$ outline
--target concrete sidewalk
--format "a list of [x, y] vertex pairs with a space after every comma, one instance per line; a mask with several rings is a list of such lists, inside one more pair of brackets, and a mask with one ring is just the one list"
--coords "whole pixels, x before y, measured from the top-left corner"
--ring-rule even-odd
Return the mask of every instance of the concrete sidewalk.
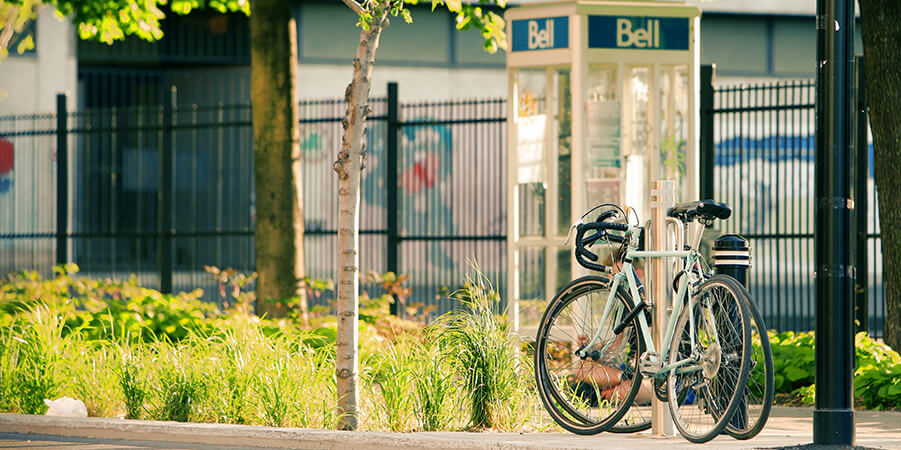
[[[202, 448], [239, 447], [356, 450], [372, 448], [387, 449], [555, 449], [559, 448], [668, 450], [705, 448], [716, 449], [778, 448], [812, 443], [812, 408], [775, 407], [766, 428], [752, 441], [737, 441], [727, 436], [721, 436], [700, 447], [679, 437], [655, 438], [646, 433], [630, 435], [604, 434], [589, 437], [558, 433], [490, 433], [444, 432], [401, 433], [356, 432], [212, 424], [198, 424], [94, 418], [65, 418], [8, 414], [0, 414], [0, 447], [28, 448], [24, 443], [29, 438], [33, 443], [36, 438], [27, 436], [54, 436], [56, 443], [65, 444], [65, 448]], [[857, 446], [886, 449], [901, 449], [901, 413], [860, 411], [856, 414]], [[141, 446], [133, 442], [154, 442], [159, 444]]]

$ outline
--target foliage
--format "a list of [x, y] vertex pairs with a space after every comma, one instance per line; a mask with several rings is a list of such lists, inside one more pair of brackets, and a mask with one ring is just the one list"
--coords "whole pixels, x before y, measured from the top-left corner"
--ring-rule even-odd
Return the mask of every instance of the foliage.
[[417, 351], [415, 344], [408, 339], [401, 339], [387, 347], [384, 351], [374, 357], [372, 363], [374, 369], [372, 377], [374, 383], [378, 386], [382, 400], [379, 404], [390, 431], [397, 432], [407, 431], [411, 428], [410, 424], [414, 416], [413, 409], [415, 397], [409, 392], [409, 387], [413, 385], [415, 377], [413, 369]]
[[26, 51], [34, 48], [34, 40], [32, 35], [26, 31], [26, 27], [31, 20], [36, 16], [37, 9], [42, 4], [40, 0], [12, 0], [8, 1], [0, 2], [0, 61], [2, 61], [8, 54], [10, 44], [17, 40], [16, 53], [21, 54]]
[[814, 333], [810, 332], [797, 333], [789, 331], [777, 334], [770, 332], [770, 341], [772, 350], [774, 366], [774, 384], [776, 393], [791, 393], [799, 388], [808, 386], [814, 383], [815, 367]]
[[34, 272], [22, 272], [9, 275], [6, 280], [0, 281], [0, 326], [10, 325], [17, 315], [38, 305], [49, 305], [65, 319], [64, 333], [76, 331], [85, 338], [91, 340], [120, 338], [128, 340], [141, 339], [148, 341], [163, 338], [176, 342], [185, 338], [191, 330], [209, 330], [213, 325], [211, 319], [217, 315], [216, 306], [200, 300], [202, 291], [169, 295], [150, 289], [139, 287], [134, 276], [127, 281], [97, 280], [75, 277], [79, 267], [73, 264], [57, 267], [55, 278], [46, 280]]
[[[856, 367], [854, 373], [854, 388], [857, 405], [869, 409], [901, 409], [901, 356], [888, 346], [873, 339], [864, 332], [860, 332], [855, 337]], [[811, 332], [797, 333], [793, 332], [773, 333], [769, 333], [773, 353], [775, 386], [775, 393], [797, 400], [804, 404], [813, 404], [815, 399], [815, 334]]]
[[[168, 4], [168, 9], [177, 14], [184, 15], [196, 9], [211, 8], [221, 13], [234, 12], [250, 13], [250, 4], [248, 0], [147, 0], [139, 2], [120, 0], [109, 1], [57, 0], [50, 2], [42, 0], [5, 0], [0, 7], [0, 14], [10, 15], [8, 11], [16, 9], [16, 25], [23, 21], [33, 20], [39, 8], [46, 5], [52, 5], [60, 16], [70, 16], [74, 24], [78, 27], [79, 35], [82, 39], [93, 39], [109, 44], [133, 35], [148, 41], [158, 40], [163, 36], [159, 22], [165, 18], [165, 11], [161, 8]], [[17, 26], [17, 30], [21, 32], [22, 26]], [[9, 23], [0, 22], [1, 26]]]
[[387, 10], [388, 14], [394, 17], [400, 16], [407, 24], [413, 21], [408, 5], [416, 5], [420, 3], [430, 3], [433, 12], [438, 6], [445, 6], [447, 10], [455, 14], [455, 22], [457, 30], [466, 30], [472, 28], [479, 30], [485, 40], [483, 46], [486, 51], [493, 53], [499, 48], [507, 49], [504, 18], [484, 6], [494, 4], [502, 8], [506, 6], [506, 0], [479, 0], [478, 4], [470, 3], [465, 3], [459, 0], [405, 0], [367, 0], [356, 4], [359, 16], [358, 25], [365, 30], [369, 29], [375, 19], [379, 17], [378, 10]]
[[[98, 302], [111, 309], [111, 303], [133, 304], [128, 294], [147, 296], [150, 290], [74, 277], [72, 268], [47, 281], [32, 274], [11, 276], [1, 288], [4, 326], [0, 328], [0, 412], [43, 413], [43, 398], [73, 397], [84, 400], [91, 416], [322, 428], [335, 428], [338, 424], [335, 367], [335, 318], [323, 317], [315, 328], [301, 329], [290, 324], [281, 326], [234, 309], [224, 318], [218, 309], [199, 326], [184, 329], [185, 335], [176, 340], [164, 333], [154, 334], [140, 329], [131, 333], [99, 332], [75, 318], [86, 311], [72, 306]], [[362, 391], [361, 413], [367, 428], [375, 430], [453, 430], [467, 426], [530, 430], [527, 421], [546, 422], [530, 382], [530, 370], [517, 367], [516, 343], [487, 305], [497, 297], [483, 276], [469, 282], [457, 297], [472, 307], [445, 317], [434, 326], [383, 326], [382, 318], [360, 323], [362, 378], [369, 388]], [[125, 328], [126, 315], [104, 312], [106, 330]], [[153, 290], [149, 297], [164, 298]], [[465, 331], [466, 323], [479, 328]]]
[[43, 400], [53, 398], [62, 381], [59, 375], [60, 360], [67, 349], [68, 341], [62, 337], [63, 323], [55, 311], [44, 305], [34, 305], [24, 314], [22, 322], [15, 327], [11, 326], [4, 332], [0, 376], [1, 397], [0, 404], [13, 411], [29, 414], [42, 414], [47, 410]]
[[119, 370], [117, 373], [118, 383], [124, 399], [125, 413], [125, 419], [141, 419], [144, 413], [145, 408], [144, 403], [147, 396], [146, 376], [143, 372], [142, 368], [139, 364], [139, 359], [134, 357], [131, 351], [131, 347], [126, 345], [122, 352], [122, 359]]
[[488, 279], [476, 270], [476, 275], [467, 277], [465, 288], [454, 295], [462, 302], [463, 309], [451, 312], [440, 318], [438, 324], [441, 328], [438, 341], [446, 348], [446, 355], [454, 356], [457, 371], [462, 374], [470, 408], [470, 425], [474, 428], [513, 428], [518, 420], [519, 404], [522, 400], [521, 393], [525, 391], [524, 379], [520, 378], [515, 338], [507, 332], [491, 310], [491, 306], [498, 298]]
[[855, 340], [856, 344], [857, 367], [855, 371], [854, 383], [855, 387], [855, 396], [859, 405], [869, 409], [896, 409], [901, 408], [901, 356], [887, 345], [876, 342], [864, 333], [858, 333]]

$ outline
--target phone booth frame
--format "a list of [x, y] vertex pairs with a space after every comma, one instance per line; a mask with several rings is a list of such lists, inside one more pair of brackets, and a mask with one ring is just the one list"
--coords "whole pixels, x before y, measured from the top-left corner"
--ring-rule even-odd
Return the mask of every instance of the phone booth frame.
[[699, 197], [699, 63], [700, 9], [687, 3], [631, 1], [607, 2], [572, 0], [522, 5], [505, 12], [510, 47], [507, 54], [508, 89], [507, 254], [509, 271], [507, 282], [508, 312], [513, 330], [531, 337], [547, 301], [570, 280], [586, 272], [573, 261], [571, 248], [565, 245], [570, 226], [595, 204], [607, 202], [634, 208], [642, 221], [649, 219], [651, 181], [662, 179], [676, 180], [678, 202]]

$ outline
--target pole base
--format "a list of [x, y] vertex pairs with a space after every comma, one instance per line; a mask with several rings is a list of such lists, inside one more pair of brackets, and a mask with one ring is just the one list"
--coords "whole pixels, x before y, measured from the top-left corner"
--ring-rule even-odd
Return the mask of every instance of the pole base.
[[813, 436], [815, 445], [828, 445], [853, 446], [855, 441], [854, 413], [853, 409], [815, 409], [813, 417]]

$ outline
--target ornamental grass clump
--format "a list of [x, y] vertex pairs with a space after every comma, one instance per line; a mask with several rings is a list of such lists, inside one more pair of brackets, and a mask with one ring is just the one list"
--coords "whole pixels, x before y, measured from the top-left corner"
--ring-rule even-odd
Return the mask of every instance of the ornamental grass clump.
[[438, 322], [442, 328], [439, 335], [439, 341], [445, 348], [446, 354], [454, 357], [457, 372], [462, 376], [469, 404], [470, 426], [477, 429], [489, 428], [514, 429], [521, 419], [520, 413], [526, 387], [525, 380], [518, 372], [517, 340], [503, 327], [491, 309], [491, 305], [499, 299], [487, 277], [476, 270], [475, 276], [467, 276], [465, 286], [454, 295], [462, 302], [463, 309], [451, 312], [441, 317]]
[[424, 344], [417, 344], [413, 368], [413, 381], [415, 397], [415, 404], [414, 413], [424, 431], [448, 430], [458, 416], [460, 388], [454, 377], [452, 358], [444, 354], [438, 340], [428, 341]]
[[155, 348], [159, 364], [153, 386], [156, 404], [152, 411], [151, 417], [157, 420], [186, 422], [192, 420], [196, 416], [202, 415], [201, 407], [206, 399], [207, 389], [206, 377], [203, 365], [198, 363], [197, 354], [203, 354], [196, 347], [200, 345], [199, 339], [189, 339], [193, 342], [180, 344], [176, 348], [164, 342], [156, 343]]
[[68, 342], [63, 336], [64, 323], [56, 312], [45, 304], [36, 303], [27, 307], [21, 322], [10, 324], [3, 334], [3, 348], [0, 362], [3, 366], [0, 370], [0, 394], [2, 398], [0, 402], [9, 411], [27, 414], [43, 414], [46, 410], [44, 399], [54, 399], [62, 382], [59, 369], [61, 359], [67, 350]]
[[382, 414], [389, 430], [395, 432], [407, 431], [412, 428], [412, 421], [414, 417], [414, 398], [412, 390], [414, 381], [415, 343], [408, 338], [400, 337], [384, 349], [380, 354], [373, 356], [371, 380], [376, 386], [381, 399], [375, 403], [378, 413]]
[[122, 394], [125, 410], [125, 419], [141, 419], [145, 411], [145, 401], [148, 396], [148, 390], [147, 381], [142, 359], [137, 352], [136, 348], [127, 344], [123, 344], [119, 349], [121, 356], [120, 368], [116, 371], [117, 377], [117, 382]]
[[62, 359], [59, 367], [63, 379], [59, 388], [59, 394], [82, 400], [85, 404], [89, 416], [96, 417], [114, 417], [121, 411], [124, 400], [122, 391], [118, 384], [119, 376], [117, 368], [122, 365], [121, 356], [110, 342], [85, 342], [79, 334], [71, 334], [66, 338], [69, 342], [68, 350]]

